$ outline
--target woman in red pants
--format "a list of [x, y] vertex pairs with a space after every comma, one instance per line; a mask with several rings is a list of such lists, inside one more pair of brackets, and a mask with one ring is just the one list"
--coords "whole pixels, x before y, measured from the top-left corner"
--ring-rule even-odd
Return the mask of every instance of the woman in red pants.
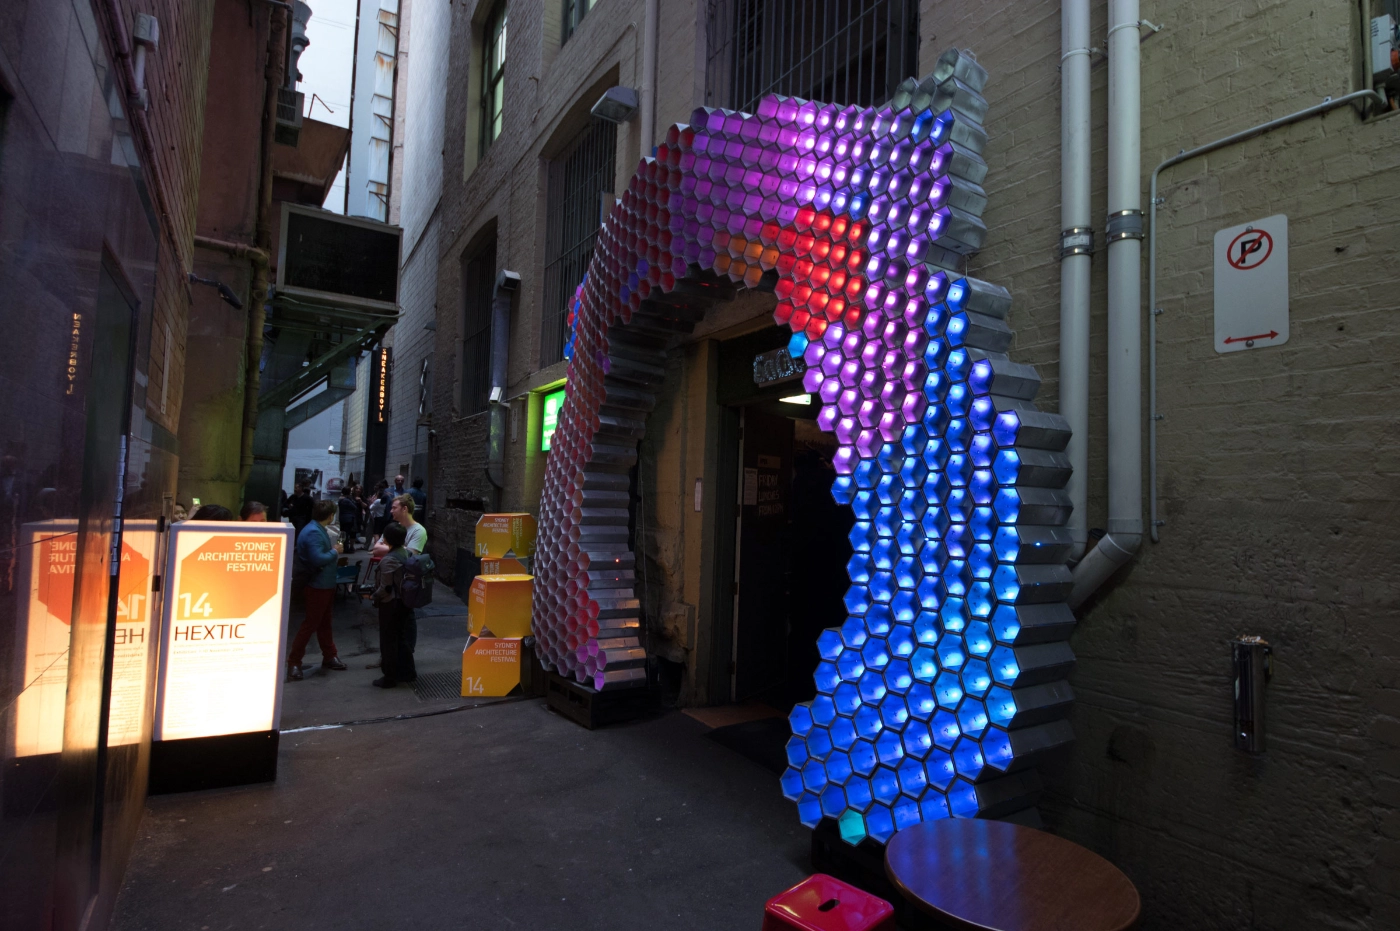
[[304, 672], [302, 663], [306, 647], [314, 632], [320, 646], [323, 668], [342, 671], [348, 668], [340, 659], [332, 635], [332, 613], [336, 581], [337, 562], [341, 547], [339, 543], [332, 544], [327, 528], [337, 514], [337, 503], [322, 499], [314, 504], [310, 522], [301, 530], [296, 543], [294, 577], [308, 576], [304, 589], [305, 617], [292, 643], [288, 656], [288, 681], [302, 681]]

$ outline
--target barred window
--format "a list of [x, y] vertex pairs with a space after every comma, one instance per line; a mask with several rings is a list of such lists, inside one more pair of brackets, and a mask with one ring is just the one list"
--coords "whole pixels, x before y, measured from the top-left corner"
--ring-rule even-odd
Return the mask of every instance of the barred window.
[[707, 19], [706, 105], [753, 112], [759, 99], [772, 92], [813, 100], [867, 106], [888, 102], [901, 80], [918, 75], [918, 0], [709, 0]]
[[479, 138], [479, 157], [483, 157], [501, 131], [503, 118], [503, 98], [507, 32], [508, 4], [503, 0], [499, 0], [484, 25], [482, 51], [483, 66], [480, 103], [481, 123]]
[[496, 243], [495, 238], [463, 262], [464, 319], [463, 324], [463, 364], [461, 390], [461, 416], [468, 416], [487, 410], [490, 387], [490, 358], [492, 302], [496, 269]]
[[568, 40], [581, 21], [593, 5], [593, 0], [563, 0], [562, 35], [561, 44]]
[[541, 338], [541, 367], [560, 361], [566, 341], [568, 309], [578, 285], [586, 272], [605, 210], [611, 206], [615, 172], [617, 126], [595, 118], [549, 167], [546, 224], [545, 284]]

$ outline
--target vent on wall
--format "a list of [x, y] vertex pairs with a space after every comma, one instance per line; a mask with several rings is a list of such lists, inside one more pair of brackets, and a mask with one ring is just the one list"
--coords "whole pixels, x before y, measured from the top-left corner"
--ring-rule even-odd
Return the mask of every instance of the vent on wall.
[[277, 143], [294, 147], [298, 144], [302, 121], [304, 94], [289, 88], [278, 88], [276, 115], [275, 139]]

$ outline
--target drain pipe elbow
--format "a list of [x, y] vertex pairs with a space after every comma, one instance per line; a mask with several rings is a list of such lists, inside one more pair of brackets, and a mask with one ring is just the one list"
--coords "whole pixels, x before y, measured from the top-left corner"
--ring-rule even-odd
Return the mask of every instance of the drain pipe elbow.
[[509, 337], [511, 310], [514, 294], [519, 290], [521, 278], [518, 273], [503, 269], [497, 276], [493, 291], [491, 324], [489, 437], [486, 476], [494, 490], [494, 509], [500, 511], [504, 486], [504, 441], [506, 413], [505, 393], [508, 379]]
[[1071, 609], [1077, 609], [1121, 567], [1131, 559], [1141, 545], [1142, 533], [1112, 532], [1101, 538], [1097, 545], [1082, 558], [1072, 571], [1073, 584], [1067, 600]]

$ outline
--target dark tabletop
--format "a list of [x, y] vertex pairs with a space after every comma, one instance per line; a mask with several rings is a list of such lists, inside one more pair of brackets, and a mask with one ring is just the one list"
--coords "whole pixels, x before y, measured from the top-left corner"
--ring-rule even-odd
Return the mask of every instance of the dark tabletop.
[[886, 875], [914, 905], [955, 927], [983, 931], [1122, 931], [1137, 922], [1141, 902], [1133, 883], [1113, 864], [1085, 848], [1045, 832], [1003, 822], [975, 819], [945, 819], [918, 824], [896, 833], [886, 847]]

